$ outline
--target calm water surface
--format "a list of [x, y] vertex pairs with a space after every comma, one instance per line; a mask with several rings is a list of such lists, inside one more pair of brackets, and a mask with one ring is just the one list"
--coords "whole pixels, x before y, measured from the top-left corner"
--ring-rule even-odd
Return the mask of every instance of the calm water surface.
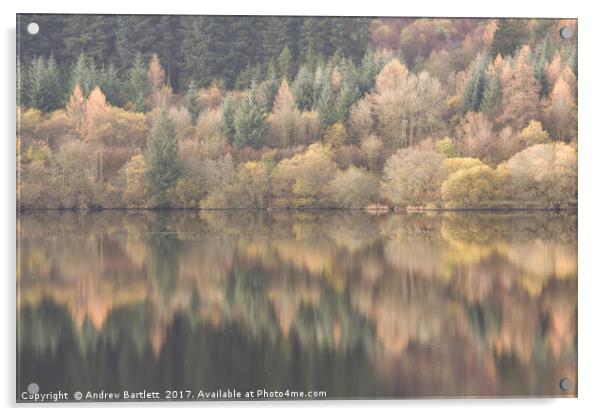
[[[41, 392], [173, 390], [212, 391], [223, 389], [282, 391], [325, 391], [328, 398], [446, 396], [576, 396], [577, 362], [577, 215], [556, 213], [458, 213], [369, 215], [365, 213], [133, 212], [72, 213], [47, 212], [22, 214], [19, 219], [18, 316], [18, 395], [31, 382], [39, 383]], [[573, 379], [573, 389], [565, 393], [558, 388], [562, 377]]]

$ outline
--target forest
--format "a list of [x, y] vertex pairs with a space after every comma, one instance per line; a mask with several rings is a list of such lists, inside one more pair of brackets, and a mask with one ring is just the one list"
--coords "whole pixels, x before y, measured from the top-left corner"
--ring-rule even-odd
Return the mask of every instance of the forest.
[[[537, 19], [465, 19], [316, 17], [19, 15], [17, 39], [17, 204], [20, 209], [184, 208], [192, 209], [359, 208], [377, 209], [565, 209], [577, 206], [577, 20]], [[40, 24], [40, 33], [32, 37], [25, 28], [30, 20]], [[559, 36], [562, 27], [570, 27], [574, 34], [569, 40]]]

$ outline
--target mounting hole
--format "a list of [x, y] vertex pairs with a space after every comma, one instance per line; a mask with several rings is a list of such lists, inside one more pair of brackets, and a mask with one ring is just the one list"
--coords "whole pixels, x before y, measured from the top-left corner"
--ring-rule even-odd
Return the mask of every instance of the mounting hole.
[[560, 29], [560, 36], [564, 39], [570, 39], [573, 35], [573, 31], [571, 27], [565, 26]]
[[27, 32], [31, 35], [35, 35], [39, 32], [39, 28], [40, 29], [38, 24], [34, 22], [32, 22], [27, 25]]
[[559, 385], [561, 390], [564, 391], [569, 391], [572, 387], [572, 382], [570, 379], [566, 378], [562, 378], [560, 381]]
[[33, 382], [27, 386], [27, 392], [31, 394], [37, 394], [39, 391], [39, 386], [37, 383]]

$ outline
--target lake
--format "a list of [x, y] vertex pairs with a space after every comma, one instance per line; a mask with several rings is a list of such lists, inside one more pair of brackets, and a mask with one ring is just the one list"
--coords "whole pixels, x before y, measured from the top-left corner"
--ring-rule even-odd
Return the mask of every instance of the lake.
[[[38, 383], [41, 392], [72, 391], [114, 392], [167, 391], [218, 392], [226, 390], [279, 392], [326, 392], [326, 398], [383, 398], [473, 396], [577, 396], [577, 214], [550, 212], [458, 212], [371, 215], [363, 212], [323, 211], [316, 212], [182, 211], [107, 211], [92, 213], [56, 212], [23, 213], [18, 217], [17, 396], [32, 382]], [[572, 379], [573, 387], [565, 393], [558, 385], [562, 378]]]

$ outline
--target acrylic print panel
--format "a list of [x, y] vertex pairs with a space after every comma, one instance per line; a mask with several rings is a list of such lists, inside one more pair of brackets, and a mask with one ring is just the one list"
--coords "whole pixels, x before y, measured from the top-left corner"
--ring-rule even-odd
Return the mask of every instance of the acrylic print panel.
[[18, 84], [18, 150], [17, 401], [224, 400], [479, 397], [577, 397], [577, 20], [548, 19], [101, 15], [26, 15], [17, 16]]

